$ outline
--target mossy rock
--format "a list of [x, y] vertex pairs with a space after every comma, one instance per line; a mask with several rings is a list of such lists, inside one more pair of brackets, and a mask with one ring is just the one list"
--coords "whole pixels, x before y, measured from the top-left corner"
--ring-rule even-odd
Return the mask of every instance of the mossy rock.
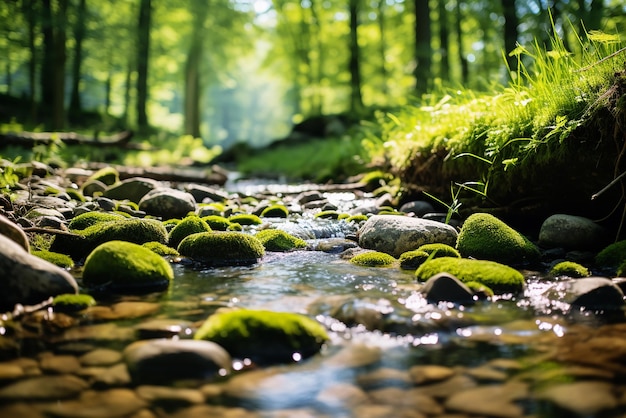
[[294, 360], [305, 359], [317, 353], [329, 338], [324, 327], [316, 321], [306, 316], [294, 313], [287, 313], [258, 310], [241, 309], [232, 311], [217, 313], [210, 316], [198, 330], [194, 338], [198, 340], [208, 340], [216, 343], [225, 348], [232, 357], [241, 359], [248, 358], [257, 364], [263, 365], [294, 362]]
[[118, 220], [124, 219], [125, 217], [119, 214], [111, 212], [100, 212], [94, 211], [80, 214], [73, 218], [68, 225], [69, 230], [83, 230], [93, 225]]
[[161, 256], [171, 256], [175, 257], [180, 255], [177, 250], [161, 243], [157, 242], [148, 242], [141, 245], [146, 248]]
[[203, 220], [210, 226], [211, 230], [220, 231], [226, 231], [230, 227], [231, 223], [228, 219], [222, 216], [218, 215], [208, 215], [210, 216], [205, 216], [201, 218]]
[[56, 312], [61, 312], [66, 313], [77, 312], [88, 308], [88, 307], [96, 305], [96, 301], [91, 295], [83, 294], [62, 294], [54, 297], [52, 303], [53, 310]]
[[74, 267], [74, 263], [72, 259], [67, 255], [49, 251], [45, 250], [35, 250], [30, 253], [36, 256], [62, 268], [70, 268]]
[[158, 221], [150, 219], [134, 219], [120, 218], [119, 220], [100, 223], [90, 226], [83, 230], [77, 230], [75, 236], [67, 235], [56, 235], [49, 251], [57, 252], [70, 255], [75, 260], [79, 260], [86, 256], [99, 245], [109, 241], [117, 240], [126, 241], [138, 244], [154, 241], [162, 243], [167, 243], [167, 232], [163, 225]]
[[388, 254], [382, 252], [374, 251], [369, 251], [357, 255], [351, 258], [350, 262], [356, 265], [368, 267], [387, 267], [391, 266], [395, 264], [397, 260], [392, 256]]
[[230, 223], [230, 224], [227, 230], [230, 231], [243, 231], [243, 227], [241, 224], [237, 223]]
[[215, 232], [205, 232], [193, 234], [188, 236], [182, 240], [177, 249], [182, 256], [188, 257], [196, 261], [213, 266], [222, 266], [251, 265], [255, 263], [264, 256], [265, 251], [262, 243], [255, 237], [246, 233], [230, 231], [217, 231]]
[[175, 249], [185, 237], [195, 233], [205, 232], [209, 232], [213, 229], [200, 217], [193, 215], [185, 218], [176, 224], [170, 232], [169, 235], [168, 244]]
[[540, 252], [534, 244], [521, 234], [491, 214], [483, 213], [477, 213], [468, 217], [461, 229], [457, 238], [457, 248], [462, 256], [494, 261], [506, 264], [518, 264], [537, 262], [540, 256]]
[[289, 212], [286, 206], [279, 204], [274, 204], [269, 206], [262, 211], [260, 216], [270, 218], [288, 218]]
[[554, 276], [566, 276], [576, 278], [588, 277], [590, 274], [588, 269], [582, 265], [578, 263], [569, 261], [563, 261], [553, 266], [550, 271], [550, 274]]
[[67, 195], [73, 200], [80, 202], [86, 202], [85, 198], [82, 193], [78, 190], [71, 188], [67, 188], [66, 191]]
[[429, 260], [424, 263], [417, 269], [415, 274], [418, 281], [425, 281], [439, 273], [445, 272], [455, 276], [464, 283], [470, 282], [474, 281], [485, 285], [493, 290], [496, 294], [511, 293], [517, 293], [522, 291], [525, 283], [523, 275], [519, 271], [507, 266], [493, 261], [468, 259], [451, 257], [442, 257]]
[[357, 223], [367, 221], [368, 217], [367, 215], [361, 214], [356, 214], [358, 215], [353, 215], [346, 218], [346, 222], [349, 222], [347, 223], [353, 222]]
[[110, 241], [100, 245], [90, 253], [85, 262], [83, 273], [83, 284], [88, 287], [104, 288], [119, 292], [144, 292], [166, 289], [174, 277], [173, 271], [168, 261], [143, 246], [124, 241]]
[[485, 297], [489, 298], [494, 296], [494, 291], [490, 288], [482, 283], [480, 283], [475, 281], [471, 281], [465, 283], [466, 286], [473, 291], [475, 295], [480, 295], [481, 293]]
[[422, 264], [430, 258], [430, 254], [424, 251], [420, 250], [413, 250], [402, 253], [399, 259], [400, 264], [400, 268], [407, 270], [415, 270]]
[[255, 236], [263, 245], [267, 251], [284, 252], [307, 247], [307, 243], [302, 239], [294, 236], [284, 231], [275, 229], [265, 229], [256, 233]]
[[252, 214], [237, 214], [229, 216], [228, 220], [232, 223], [236, 223], [247, 226], [250, 225], [259, 225], [263, 223], [263, 222], [259, 216]]
[[317, 213], [313, 216], [316, 218], [325, 219], [331, 219], [338, 220], [341, 214], [337, 211], [333, 210], [326, 210]]
[[108, 186], [110, 186], [118, 182], [119, 182], [119, 172], [115, 168], [109, 167], [105, 167], [95, 172], [92, 176], [90, 176], [88, 180], [92, 180], [99, 181], [103, 183]]
[[446, 257], [453, 257], [460, 258], [461, 256], [458, 250], [451, 246], [446, 244], [440, 243], [431, 243], [425, 244], [417, 248], [417, 250], [424, 251], [430, 255], [432, 254], [433, 258]]
[[595, 262], [599, 268], [611, 269], [615, 271], [626, 259], [626, 240], [622, 240], [609, 245], [603, 249], [597, 254], [595, 258]]

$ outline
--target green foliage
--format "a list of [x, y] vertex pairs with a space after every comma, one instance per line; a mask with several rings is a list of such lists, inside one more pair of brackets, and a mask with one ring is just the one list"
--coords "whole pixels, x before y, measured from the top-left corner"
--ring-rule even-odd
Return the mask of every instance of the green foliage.
[[357, 265], [367, 267], [388, 267], [394, 265], [397, 261], [394, 257], [388, 254], [382, 252], [374, 251], [369, 251], [359, 254], [358, 254], [350, 259], [350, 262]]
[[168, 261], [143, 246], [128, 242], [113, 240], [100, 245], [93, 250], [86, 259], [83, 270], [83, 285], [90, 287], [106, 287], [117, 292], [125, 292], [148, 291], [167, 287], [174, 277], [173, 271]]
[[477, 282], [483, 284], [499, 294], [508, 293], [517, 293], [523, 290], [524, 284], [524, 277], [519, 271], [507, 266], [493, 261], [469, 259], [452, 257], [441, 257], [424, 262], [416, 271], [415, 275], [418, 281], [425, 281], [436, 274], [444, 272], [451, 274], [455, 276], [464, 283], [471, 282]]
[[204, 219], [194, 215], [186, 217], [175, 225], [169, 234], [168, 243], [171, 247], [176, 248], [184, 238], [194, 233], [207, 232], [211, 231], [212, 229]]
[[52, 303], [53, 308], [55, 312], [62, 312], [66, 313], [77, 312], [85, 309], [91, 306], [97, 305], [95, 299], [91, 296], [87, 294], [62, 294], [54, 297]]
[[307, 243], [302, 239], [294, 236], [284, 231], [275, 229], [265, 229], [258, 232], [254, 235], [263, 245], [267, 251], [284, 252], [307, 247]]
[[245, 233], [232, 231], [217, 231], [192, 234], [182, 240], [177, 249], [182, 256], [188, 257], [196, 261], [213, 266], [244, 265], [251, 265], [255, 263], [264, 256], [265, 250], [262, 243], [258, 239], [251, 235]]
[[74, 267], [74, 263], [72, 259], [68, 256], [64, 254], [57, 253], [44, 250], [35, 250], [30, 252], [31, 254], [43, 259], [53, 264], [62, 268], [70, 268]]
[[589, 277], [589, 270], [581, 264], [575, 262], [567, 261], [563, 261], [553, 266], [550, 270], [550, 274], [554, 276], [566, 276], [576, 278]]
[[243, 309], [217, 313], [210, 316], [196, 332], [194, 339], [213, 341], [226, 349], [233, 358], [248, 358], [258, 364], [288, 363], [305, 359], [317, 353], [329, 338], [324, 327], [316, 321], [301, 314]]
[[537, 247], [524, 236], [494, 216], [486, 213], [477, 213], [470, 216], [463, 224], [457, 238], [457, 249], [463, 257], [470, 257], [495, 261], [510, 264], [518, 264], [538, 261], [540, 253]]
[[9, 193], [12, 188], [14, 188], [19, 181], [20, 177], [15, 170], [15, 165], [20, 159], [19, 155], [13, 162], [2, 159], [0, 161], [0, 191], [3, 193]]

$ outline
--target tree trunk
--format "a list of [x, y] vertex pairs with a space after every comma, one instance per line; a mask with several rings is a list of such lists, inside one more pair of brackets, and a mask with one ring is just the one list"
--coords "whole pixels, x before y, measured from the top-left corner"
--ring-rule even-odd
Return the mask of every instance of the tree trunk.
[[65, 74], [66, 52], [66, 34], [67, 18], [68, 0], [58, 0], [58, 8], [57, 30], [55, 35], [54, 50], [55, 48], [54, 82], [54, 95], [53, 118], [52, 129], [59, 130], [63, 130], [65, 123]]
[[455, 31], [457, 36], [458, 52], [458, 58], [460, 63], [461, 71], [461, 84], [467, 84], [469, 77], [469, 68], [467, 59], [465, 56], [463, 45], [463, 39], [464, 39], [462, 30], [461, 23], [463, 19], [462, 8], [462, 0], [456, 0], [455, 13]]
[[195, 5], [191, 8], [194, 14], [193, 28], [191, 44], [187, 57], [185, 68], [185, 86], [184, 109], [184, 133], [191, 135], [196, 138], [201, 137], [200, 126], [200, 103], [202, 92], [201, 74], [200, 67], [204, 53], [204, 39], [206, 34], [204, 27], [209, 8], [209, 4], [207, 0], [193, 4]]
[[323, 48], [323, 44], [321, 39], [322, 29], [319, 15], [317, 12], [317, 1], [313, 0], [310, 0], [311, 4], [310, 6], [311, 10], [312, 26], [315, 29], [311, 35], [311, 44], [315, 49], [317, 53], [315, 70], [312, 75], [314, 81], [314, 85], [312, 101], [313, 114], [323, 114], [323, 96], [321, 90], [323, 77], [324, 59], [325, 54]]
[[27, 43], [29, 51], [28, 70], [28, 77], [29, 91], [28, 95], [30, 119], [34, 122], [37, 116], [36, 85], [36, 73], [37, 57], [35, 41], [37, 20], [37, 12], [36, 7], [32, 0], [25, 0], [22, 4], [23, 8], [23, 12], [26, 18], [28, 26], [27, 31]]
[[386, 42], [386, 32], [385, 9], [385, 0], [379, 0], [378, 5], [378, 24], [380, 39], [379, 50], [381, 66], [380, 67], [380, 72], [382, 80], [381, 83], [381, 93], [384, 98], [383, 105], [387, 103], [389, 94], [388, 79], [388, 71], [386, 63], [386, 51], [387, 47]]
[[151, 5], [151, 0], [141, 0], [139, 11], [138, 33], [137, 56], [137, 82], [136, 86], [137, 98], [136, 102], [137, 122], [138, 128], [143, 129], [148, 128], [148, 120], [146, 108], [148, 96], [148, 67], [150, 42], [151, 14], [152, 10]]
[[518, 57], [509, 55], [517, 46], [519, 21], [516, 10], [516, 0], [501, 0], [501, 4], [503, 12], [504, 22], [503, 32], [504, 42], [504, 48], [509, 71], [515, 71], [517, 67], [517, 61]]
[[349, 18], [350, 26], [349, 49], [350, 53], [349, 64], [349, 70], [351, 77], [350, 86], [351, 88], [350, 113], [356, 113], [362, 110], [363, 106], [361, 86], [360, 64], [358, 38], [358, 31], [359, 21], [358, 16], [360, 7], [360, 0], [349, 0]]
[[432, 76], [431, 68], [432, 60], [431, 31], [430, 9], [429, 0], [414, 0], [414, 11], [415, 17], [414, 21], [415, 43], [415, 68], [414, 72], [415, 80], [415, 87], [416, 93], [421, 94], [426, 93], [429, 89]]
[[446, 8], [446, 2], [442, 0], [438, 1], [439, 27], [439, 35], [441, 60], [440, 69], [440, 76], [442, 80], [449, 81], [450, 77], [450, 67], [449, 44], [449, 32], [450, 30], [448, 22], [448, 14]]
[[80, 92], [80, 83], [83, 54], [82, 44], [85, 37], [86, 27], [85, 23], [86, 19], [86, 0], [79, 0], [77, 11], [77, 17], [74, 28], [74, 39], [75, 43], [74, 50], [74, 58], [72, 68], [72, 81], [70, 101], [68, 112], [70, 116], [79, 115], [82, 111]]
[[[41, 94], [41, 104], [46, 114], [50, 114], [51, 109], [54, 104], [54, 95], [55, 91], [54, 86], [55, 57], [54, 38], [54, 31], [51, 0], [42, 0], [41, 21], [41, 30], [43, 37], [43, 52], [40, 76]], [[49, 125], [51, 124], [48, 119], [45, 124]]]

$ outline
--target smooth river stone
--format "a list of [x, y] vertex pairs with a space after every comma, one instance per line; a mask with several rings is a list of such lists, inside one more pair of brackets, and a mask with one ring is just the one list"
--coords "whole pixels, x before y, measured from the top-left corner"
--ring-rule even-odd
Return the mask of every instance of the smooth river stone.
[[511, 418], [520, 417], [524, 414], [521, 407], [512, 402], [528, 397], [528, 384], [517, 382], [511, 382], [500, 385], [491, 385], [472, 388], [458, 392], [453, 392], [445, 402], [445, 407], [450, 410], [462, 412], [474, 415], [484, 415], [492, 417], [500, 417]]
[[584, 381], [553, 386], [539, 392], [537, 397], [554, 403], [560, 407], [580, 416], [594, 416], [604, 410], [617, 407], [617, 400], [614, 394], [612, 385], [608, 383], [595, 381]]
[[123, 359], [122, 353], [116, 350], [102, 348], [98, 348], [82, 355], [79, 359], [80, 363], [84, 366], [109, 366], [121, 362]]
[[0, 389], [0, 399], [7, 400], [53, 400], [71, 398], [76, 396], [89, 387], [88, 383], [84, 380], [72, 375], [61, 375], [57, 376], [39, 376], [17, 381], [1, 388]]
[[368, 400], [368, 396], [362, 389], [355, 385], [347, 383], [335, 383], [321, 390], [316, 397], [316, 401], [322, 404], [326, 408], [333, 410], [338, 410], [345, 408], [352, 408], [360, 404], [366, 403]]
[[454, 370], [448, 367], [436, 365], [420, 365], [418, 366], [414, 366], [409, 369], [409, 374], [414, 384], [419, 385], [428, 384], [442, 381], [451, 377], [455, 374]]
[[139, 397], [153, 405], [155, 404], [164, 406], [171, 405], [177, 405], [183, 407], [204, 403], [205, 399], [201, 391], [192, 389], [180, 388], [176, 388], [161, 386], [144, 385], [136, 388], [136, 392]]
[[127, 389], [118, 388], [102, 391], [86, 391], [82, 393], [79, 399], [53, 404], [44, 408], [49, 415], [70, 418], [119, 418], [131, 416], [139, 411], [146, 406], [146, 402], [140, 399], [133, 390]]
[[73, 356], [69, 355], [48, 355], [42, 357], [40, 361], [40, 367], [44, 372], [58, 374], [69, 374], [76, 373], [80, 369], [81, 365], [77, 358]]
[[367, 392], [371, 399], [378, 404], [384, 404], [396, 407], [407, 407], [418, 412], [428, 415], [441, 415], [444, 411], [443, 407], [432, 397], [422, 393], [420, 388], [405, 389], [390, 387]]

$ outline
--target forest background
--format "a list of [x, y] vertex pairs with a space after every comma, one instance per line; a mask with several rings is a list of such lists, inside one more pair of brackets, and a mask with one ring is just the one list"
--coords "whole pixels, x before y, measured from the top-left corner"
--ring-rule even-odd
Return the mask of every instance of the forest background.
[[568, 50], [579, 53], [585, 33], [600, 29], [606, 33], [625, 33], [626, 7], [621, 0], [296, 0], [119, 0], [108, 2], [89, 0], [6, 0], [0, 3], [0, 92], [4, 97], [0, 114], [5, 124], [16, 121], [32, 130], [62, 130], [79, 126], [94, 130], [134, 129], [143, 133], [155, 128], [200, 139], [206, 147], [218, 145], [226, 149], [241, 141], [256, 148], [288, 134], [292, 125], [317, 114], [365, 115], [372, 109], [388, 109], [428, 101], [428, 96], [456, 88], [487, 91], [495, 84], [507, 84], [516, 74], [518, 55], [510, 53], [519, 45], [548, 45], [555, 32]]

